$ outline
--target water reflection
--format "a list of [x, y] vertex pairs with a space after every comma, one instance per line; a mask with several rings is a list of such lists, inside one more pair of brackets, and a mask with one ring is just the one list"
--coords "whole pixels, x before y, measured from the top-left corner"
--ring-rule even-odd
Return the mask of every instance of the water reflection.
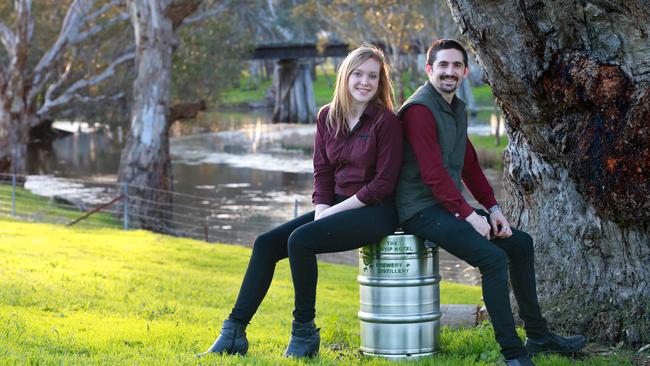
[[[314, 126], [283, 124], [270, 124], [267, 114], [256, 112], [252, 113], [217, 113], [205, 114], [193, 121], [173, 124], [170, 129], [172, 162], [175, 191], [207, 198], [190, 204], [204, 210], [205, 216], [193, 219], [195, 226], [201, 231], [204, 218], [209, 217], [212, 224], [205, 228], [210, 241], [251, 245], [257, 235], [294, 217], [297, 201], [299, 214], [311, 210], [312, 171], [310, 150], [315, 130]], [[50, 175], [79, 178], [88, 181], [115, 182], [123, 143], [118, 139], [122, 134], [120, 130], [100, 129], [96, 133], [72, 135], [54, 142], [49, 149], [31, 150], [28, 164], [29, 174]], [[475, 284], [480, 281], [477, 271], [442, 251], [440, 267], [444, 278], [458, 282]], [[356, 264], [356, 251], [323, 256], [327, 260], [343, 263]], [[496, 191], [497, 198], [501, 197], [501, 175], [495, 171], [488, 171], [488, 177]], [[177, 206], [174, 213], [179, 220], [188, 213]], [[478, 205], [474, 200], [470, 199], [472, 205]]]

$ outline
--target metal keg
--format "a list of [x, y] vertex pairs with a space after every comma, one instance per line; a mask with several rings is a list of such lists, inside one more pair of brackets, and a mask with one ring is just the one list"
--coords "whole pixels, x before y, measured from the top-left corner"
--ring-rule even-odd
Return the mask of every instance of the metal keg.
[[390, 358], [415, 357], [433, 354], [439, 348], [440, 330], [440, 303], [438, 257], [437, 247], [425, 245], [423, 240], [413, 235], [394, 234], [386, 237], [378, 243], [361, 248], [359, 258], [360, 309], [358, 315], [360, 322], [361, 351], [368, 355], [378, 355]]

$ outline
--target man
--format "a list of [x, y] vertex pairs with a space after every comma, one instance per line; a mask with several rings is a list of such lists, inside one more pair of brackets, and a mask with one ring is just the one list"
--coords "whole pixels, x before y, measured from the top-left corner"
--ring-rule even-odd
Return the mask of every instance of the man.
[[[466, 50], [456, 41], [443, 39], [433, 43], [427, 54], [426, 72], [429, 78], [397, 112], [403, 121], [406, 138], [404, 156], [396, 193], [399, 220], [404, 231], [431, 241], [480, 270], [482, 277], [483, 297], [499, 344], [507, 365], [534, 365], [529, 355], [544, 352], [572, 353], [581, 349], [587, 341], [584, 336], [561, 337], [549, 331], [541, 314], [536, 292], [532, 238], [524, 232], [511, 228], [495, 198], [493, 191], [478, 164], [476, 153], [467, 136], [467, 120], [463, 102], [455, 96], [456, 90], [468, 73]], [[523, 319], [527, 337], [525, 346], [517, 335], [509, 299], [508, 272], [515, 297], [519, 306], [519, 316]], [[472, 208], [461, 195], [463, 182], [473, 195], [490, 213]]]

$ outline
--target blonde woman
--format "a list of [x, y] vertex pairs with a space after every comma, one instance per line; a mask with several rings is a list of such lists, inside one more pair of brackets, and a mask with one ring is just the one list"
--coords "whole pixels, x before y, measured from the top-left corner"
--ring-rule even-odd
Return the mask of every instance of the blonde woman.
[[309, 357], [318, 354], [320, 339], [319, 330], [314, 325], [317, 276], [316, 254], [345, 251], [361, 247], [394, 232], [397, 221], [393, 198], [393, 192], [399, 172], [402, 156], [403, 133], [400, 121], [392, 111], [393, 107], [388, 67], [380, 50], [370, 45], [364, 45], [351, 52], [342, 63], [337, 74], [336, 86], [332, 102], [321, 109], [318, 116], [314, 148], [314, 191], [312, 197], [314, 210], [259, 236], [255, 241], [250, 261], [236, 302], [228, 318], [224, 321], [220, 336], [206, 353], [247, 353], [248, 345], [245, 330], [262, 301], [271, 283], [276, 263], [285, 258], [289, 258], [295, 293], [295, 304], [290, 342], [284, 356]]

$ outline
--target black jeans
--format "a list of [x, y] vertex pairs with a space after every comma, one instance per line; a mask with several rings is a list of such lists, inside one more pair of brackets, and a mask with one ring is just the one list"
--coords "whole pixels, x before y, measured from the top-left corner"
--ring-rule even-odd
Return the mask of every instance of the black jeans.
[[392, 200], [388, 200], [380, 204], [344, 211], [315, 221], [313, 211], [296, 218], [257, 237], [254, 243], [251, 258], [236, 302], [229, 317], [243, 324], [249, 323], [265, 296], [271, 283], [276, 263], [280, 260], [289, 257], [295, 293], [295, 308], [293, 312], [294, 319], [300, 322], [309, 322], [315, 318], [315, 303], [318, 272], [316, 254], [345, 251], [361, 247], [376, 241], [387, 235], [394, 233], [397, 222], [396, 212]]
[[[492, 322], [496, 338], [501, 347], [501, 351], [506, 359], [516, 358], [527, 353], [516, 331], [509, 298], [508, 279], [508, 271], [514, 295], [519, 306], [519, 315], [524, 321], [524, 327], [529, 338], [543, 338], [547, 333], [546, 323], [541, 314], [536, 292], [533, 241], [528, 234], [513, 228], [511, 238], [488, 240], [480, 235], [469, 223], [454, 216], [441, 205], [434, 205], [423, 210], [402, 224], [404, 231], [432, 241], [453, 255], [478, 268], [482, 276], [482, 287], [484, 301]], [[489, 217], [485, 211], [477, 210], [478, 214]]]

